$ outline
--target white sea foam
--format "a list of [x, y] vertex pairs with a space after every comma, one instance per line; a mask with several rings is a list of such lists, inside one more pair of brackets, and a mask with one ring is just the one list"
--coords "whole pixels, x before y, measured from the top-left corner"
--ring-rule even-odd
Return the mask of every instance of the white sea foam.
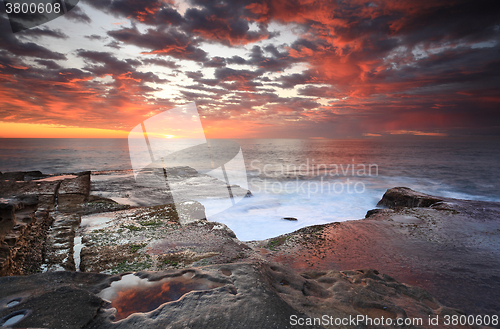
[[[307, 193], [296, 192], [292, 193], [282, 192], [277, 194], [270, 190], [257, 192], [254, 184], [253, 197], [245, 198], [233, 207], [210, 217], [208, 219], [226, 224], [229, 228], [233, 230], [239, 239], [243, 241], [266, 239], [294, 231], [307, 226], [364, 218], [367, 210], [374, 208], [380, 197], [380, 192], [376, 190], [367, 190], [363, 193], [343, 193], [337, 194], [315, 192]], [[297, 221], [284, 220], [283, 217], [295, 217]]]

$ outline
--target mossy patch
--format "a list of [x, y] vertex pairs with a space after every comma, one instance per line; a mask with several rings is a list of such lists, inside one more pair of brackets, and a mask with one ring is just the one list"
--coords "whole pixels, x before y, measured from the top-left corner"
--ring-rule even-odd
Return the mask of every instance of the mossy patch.
[[282, 245], [289, 239], [290, 239], [290, 236], [279, 236], [281, 237], [274, 238], [270, 240], [267, 246], [268, 249], [273, 251], [277, 251], [277, 247], [281, 246]]
[[145, 229], [144, 227], [141, 227], [133, 225], [126, 225], [122, 226], [124, 227], [131, 231], [141, 231]]
[[163, 223], [161, 221], [153, 220], [149, 220], [147, 221], [143, 221], [139, 222], [140, 225], [145, 226], [159, 226]]
[[179, 265], [180, 264], [176, 261], [168, 259], [164, 260], [163, 259], [163, 263], [167, 265], [173, 266], [174, 267], [178, 267]]
[[160, 224], [163, 222], [171, 222], [178, 223], [179, 221], [178, 215], [173, 205], [168, 204], [166, 205], [161, 205], [150, 207], [140, 209], [135, 215], [135, 219], [139, 221], [143, 226], [142, 222], [148, 223]]
[[135, 253], [136, 252], [140, 249], [144, 248], [147, 245], [144, 243], [140, 243], [142, 244], [133, 244], [129, 245], [129, 249], [131, 253]]
[[109, 270], [110, 274], [116, 274], [128, 272], [135, 272], [148, 269], [152, 266], [152, 262], [148, 260], [143, 261], [139, 262], [134, 262], [124, 261], [115, 266]]

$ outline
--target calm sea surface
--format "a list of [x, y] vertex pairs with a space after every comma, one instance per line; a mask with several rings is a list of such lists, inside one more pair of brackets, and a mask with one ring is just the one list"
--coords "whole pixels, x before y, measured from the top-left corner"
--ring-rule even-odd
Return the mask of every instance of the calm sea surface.
[[[262, 239], [293, 231], [308, 225], [363, 218], [367, 210], [374, 208], [386, 189], [395, 186], [404, 186], [435, 195], [458, 198], [500, 202], [500, 171], [498, 167], [500, 156], [500, 144], [498, 140], [455, 140], [431, 139], [386, 141], [372, 140], [245, 139], [236, 141], [240, 144], [246, 164], [249, 185], [254, 197], [244, 199], [235, 206], [209, 218], [227, 224], [241, 240]], [[49, 174], [74, 172], [88, 170], [127, 173], [132, 174], [127, 139], [0, 139], [0, 172], [38, 170]], [[299, 220], [295, 222], [284, 221], [281, 217], [294, 217]]]

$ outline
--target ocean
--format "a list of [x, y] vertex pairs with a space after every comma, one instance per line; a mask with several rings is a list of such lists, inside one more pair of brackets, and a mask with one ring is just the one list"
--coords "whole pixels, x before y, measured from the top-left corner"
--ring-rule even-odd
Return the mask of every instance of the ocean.
[[[432, 195], [464, 199], [500, 202], [500, 171], [498, 167], [500, 156], [500, 142], [493, 139], [441, 139], [423, 137], [409, 139], [387, 140], [267, 139], [235, 139], [241, 148], [245, 163], [249, 187], [254, 197], [243, 199], [233, 206], [207, 218], [228, 225], [242, 241], [265, 239], [296, 230], [305, 226], [364, 218], [367, 211], [374, 208], [386, 190], [391, 187], [404, 186]], [[133, 177], [127, 139], [0, 139], [0, 172], [38, 170], [46, 174], [67, 173], [90, 170], [94, 172], [93, 181], [102, 183], [113, 177]], [[94, 188], [94, 193], [128, 202], [118, 192], [114, 194]], [[294, 217], [296, 221], [283, 220], [284, 217]]]

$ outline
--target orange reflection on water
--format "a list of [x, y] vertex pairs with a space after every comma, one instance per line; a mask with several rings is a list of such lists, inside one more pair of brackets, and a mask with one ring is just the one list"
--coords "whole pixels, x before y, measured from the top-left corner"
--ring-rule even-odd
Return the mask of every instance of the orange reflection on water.
[[199, 291], [202, 290], [212, 289], [225, 285], [222, 283], [214, 282], [204, 278], [193, 278], [193, 273], [189, 272], [179, 276], [165, 278], [159, 281], [149, 281], [146, 279], [142, 279], [132, 274], [126, 275], [119, 281], [113, 282], [110, 287], [105, 289], [99, 293], [99, 296], [111, 302], [110, 308], [116, 308], [116, 321], [123, 319], [134, 313], [143, 313], [151, 311], [157, 308], [162, 304], [180, 299], [184, 295], [195, 290]]

